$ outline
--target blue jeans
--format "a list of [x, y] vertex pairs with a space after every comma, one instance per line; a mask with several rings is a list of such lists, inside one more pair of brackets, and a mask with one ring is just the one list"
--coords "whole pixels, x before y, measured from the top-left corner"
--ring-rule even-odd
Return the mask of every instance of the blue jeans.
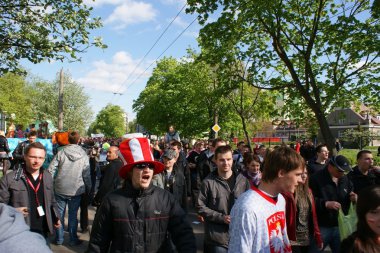
[[329, 246], [331, 250], [332, 253], [339, 253], [340, 251], [340, 239], [339, 228], [337, 227], [320, 227], [320, 230], [323, 242], [323, 247], [324, 247], [322, 251], [318, 250], [315, 240], [311, 240], [309, 251], [311, 253], [323, 252], [326, 247]]
[[77, 214], [80, 206], [81, 196], [82, 195], [74, 196], [67, 196], [63, 195], [55, 194], [55, 197], [57, 202], [60, 218], [61, 224], [62, 224], [60, 228], [56, 230], [56, 239], [55, 239], [57, 244], [62, 244], [64, 240], [64, 219], [66, 207], [66, 204], [68, 204], [68, 228], [70, 240], [70, 242], [74, 242], [78, 241], [77, 231], [78, 223]]

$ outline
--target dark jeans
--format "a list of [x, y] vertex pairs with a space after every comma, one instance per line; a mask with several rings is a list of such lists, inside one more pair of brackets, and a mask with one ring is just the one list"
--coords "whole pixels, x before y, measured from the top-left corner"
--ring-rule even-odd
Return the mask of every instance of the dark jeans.
[[95, 159], [94, 158], [90, 158], [89, 160], [90, 166], [91, 184], [91, 187], [90, 194], [94, 194], [95, 190], [96, 181], [97, 171], [97, 163]]
[[191, 171], [190, 177], [191, 179], [191, 189], [192, 201], [193, 207], [196, 207], [196, 201], [198, 197], [199, 191], [198, 187], [197, 174], [196, 170], [194, 168], [194, 171]]
[[228, 248], [224, 248], [226, 247], [216, 245], [208, 244], [205, 243], [204, 246], [204, 252], [211, 253], [226, 253], [228, 252]]
[[88, 206], [90, 202], [88, 193], [87, 195], [85, 192], [81, 197], [80, 208], [80, 227], [82, 230], [86, 230], [88, 226]]
[[332, 253], [339, 253], [340, 251], [340, 239], [339, 228], [337, 227], [320, 227], [320, 230], [323, 242], [323, 247], [324, 247], [322, 251], [320, 251], [317, 247], [315, 240], [311, 240], [309, 252], [314, 253], [323, 252], [326, 247], [329, 246], [331, 250]]
[[292, 253], [308, 253], [309, 247], [310, 246], [294, 246], [290, 247], [292, 248]]

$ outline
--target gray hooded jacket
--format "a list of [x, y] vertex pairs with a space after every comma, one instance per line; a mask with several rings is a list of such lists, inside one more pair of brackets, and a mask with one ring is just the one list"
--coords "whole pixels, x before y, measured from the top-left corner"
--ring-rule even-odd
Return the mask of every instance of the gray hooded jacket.
[[79, 145], [73, 144], [69, 144], [59, 151], [53, 159], [48, 169], [52, 175], [54, 180], [54, 188], [55, 194], [63, 195], [68, 196], [77, 196], [90, 191], [91, 185], [91, 181], [89, 159], [86, 153]]
[[12, 207], [8, 206], [5, 204], [0, 203], [0, 252], [35, 253], [51, 253], [52, 251], [47, 247], [46, 242], [42, 235], [30, 231], [24, 220], [23, 215], [17, 211]]

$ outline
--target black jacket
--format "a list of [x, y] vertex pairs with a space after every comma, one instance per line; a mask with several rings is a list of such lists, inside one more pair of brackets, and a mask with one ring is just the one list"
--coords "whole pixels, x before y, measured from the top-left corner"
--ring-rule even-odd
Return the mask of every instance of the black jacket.
[[144, 253], [168, 252], [166, 246], [170, 243], [167, 239], [168, 231], [178, 251], [195, 253], [196, 247], [195, 238], [191, 226], [186, 220], [186, 215], [174, 198], [172, 194], [165, 190], [152, 185], [147, 189], [142, 191], [134, 189], [130, 182], [126, 182], [126, 187], [112, 192], [106, 196], [96, 214], [91, 234], [88, 250], [87, 252], [108, 252], [119, 253], [123, 252]]
[[14, 151], [12, 153], [12, 157], [18, 162], [23, 162], [24, 160], [24, 154], [25, 148], [31, 143], [28, 140], [26, 141], [20, 142], [16, 147]]
[[316, 207], [318, 220], [318, 224], [322, 227], [333, 227], [338, 226], [338, 210], [327, 209], [325, 205], [326, 201], [335, 201], [340, 203], [342, 207], [343, 212], [347, 214], [351, 203], [349, 194], [353, 191], [353, 187], [352, 183], [347, 176], [344, 176], [338, 180], [338, 185], [333, 182], [327, 167], [326, 168], [317, 172], [311, 176], [310, 180], [309, 185], [312, 190], [315, 200]]
[[327, 166], [329, 162], [327, 161], [323, 164], [318, 163], [317, 164], [316, 159], [312, 159], [310, 160], [309, 160], [307, 164], [308, 174], [311, 176], [317, 172], [318, 171], [323, 170], [326, 166], [327, 168]]
[[173, 194], [175, 198], [183, 209], [187, 211], [188, 207], [187, 202], [187, 182], [185, 176], [184, 176], [182, 171], [178, 170], [177, 164], [176, 166], [175, 164], [172, 173], [171, 180], [168, 181], [166, 178], [166, 172], [165, 170], [161, 173], [154, 176], [152, 181], [153, 185], [157, 186], [163, 189], [167, 190]]
[[[28, 185], [26, 181], [26, 175], [24, 175], [22, 168], [18, 171], [13, 171], [2, 178], [0, 182], [0, 202], [12, 206], [16, 208], [21, 207], [27, 207], [30, 209], [32, 205], [31, 200], [35, 201], [35, 197], [34, 192], [30, 192]], [[45, 215], [49, 231], [45, 231], [54, 234], [54, 224], [57, 220], [59, 216], [58, 208], [57, 203], [55, 199], [53, 188], [53, 180], [51, 174], [46, 171], [44, 171], [42, 181], [43, 179], [44, 207]], [[31, 217], [29, 214], [25, 219], [26, 223], [30, 226], [31, 222]]]
[[10, 151], [10, 150], [7, 139], [3, 136], [0, 136], [0, 152], [4, 152], [9, 153]]
[[355, 193], [359, 193], [360, 191], [366, 187], [377, 184], [380, 185], [380, 174], [372, 170], [368, 171], [367, 175], [362, 174], [358, 168], [358, 166], [355, 166], [351, 172], [347, 175], [353, 184]]
[[186, 192], [187, 196], [191, 196], [191, 184], [190, 171], [187, 165], [186, 155], [181, 151], [179, 156], [175, 164], [177, 167], [177, 171], [181, 171], [184, 176], [185, 176], [186, 184]]
[[116, 159], [111, 161], [106, 166], [101, 185], [100, 184], [99, 189], [94, 199], [94, 203], [97, 205], [101, 203], [103, 198], [110, 192], [119, 188], [121, 179], [118, 174], [120, 169], [123, 165], [122, 161], [120, 159]]

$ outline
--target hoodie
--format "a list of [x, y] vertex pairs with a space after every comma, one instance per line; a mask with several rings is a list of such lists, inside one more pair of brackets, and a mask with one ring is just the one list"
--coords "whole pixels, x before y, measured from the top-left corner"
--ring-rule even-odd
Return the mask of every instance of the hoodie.
[[50, 253], [52, 252], [48, 247], [45, 240], [42, 235], [30, 231], [28, 226], [27, 226], [21, 213], [20, 213], [14, 208], [0, 202], [0, 252], [35, 253]]
[[91, 181], [89, 159], [86, 153], [79, 145], [74, 144], [70, 144], [65, 146], [58, 152], [49, 166], [48, 170], [52, 174], [54, 181], [54, 190], [56, 194], [68, 196], [77, 196], [90, 191], [91, 185]]

